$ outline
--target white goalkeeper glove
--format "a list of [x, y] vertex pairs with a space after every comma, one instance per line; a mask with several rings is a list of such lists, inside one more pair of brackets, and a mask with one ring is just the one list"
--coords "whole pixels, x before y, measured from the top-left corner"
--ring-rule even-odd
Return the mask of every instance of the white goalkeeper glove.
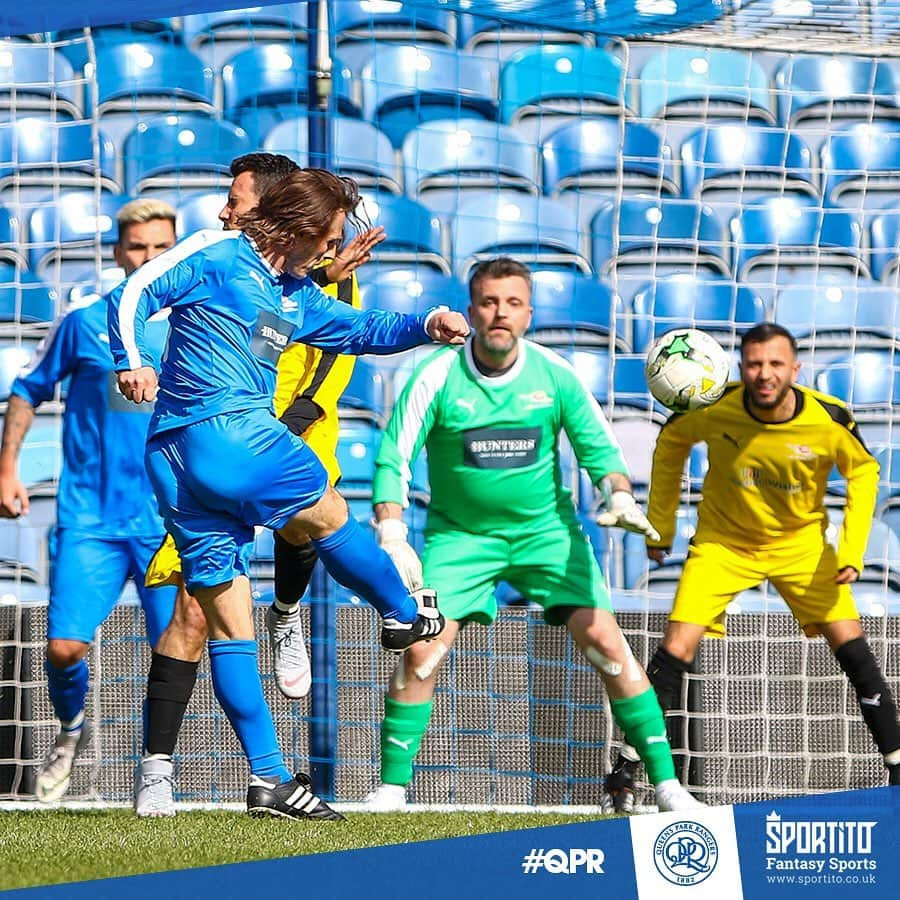
[[649, 521], [644, 513], [637, 504], [633, 495], [629, 491], [619, 490], [610, 492], [606, 502], [606, 510], [600, 513], [596, 520], [597, 524], [607, 527], [620, 527], [625, 530], [641, 534], [652, 542], [657, 542], [661, 539], [659, 534]]
[[373, 526], [375, 530], [377, 542], [385, 551], [391, 559], [405, 585], [410, 592], [416, 591], [424, 586], [422, 566], [417, 554], [407, 540], [408, 529], [405, 523], [399, 519], [387, 518], [379, 521], [374, 521]]

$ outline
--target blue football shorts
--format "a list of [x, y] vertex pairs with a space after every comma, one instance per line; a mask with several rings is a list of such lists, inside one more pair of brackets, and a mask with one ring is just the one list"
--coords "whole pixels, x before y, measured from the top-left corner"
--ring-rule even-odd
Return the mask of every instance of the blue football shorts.
[[151, 646], [155, 645], [172, 618], [176, 592], [174, 587], [154, 589], [144, 587], [144, 573], [161, 540], [161, 534], [122, 539], [98, 537], [91, 533], [69, 528], [59, 528], [52, 532], [50, 543], [51, 558], [48, 621], [48, 638], [92, 642], [97, 628], [109, 617], [129, 576], [136, 585], [145, 617], [146, 630]]
[[180, 428], [155, 435], [147, 444], [146, 464], [167, 530], [172, 534], [182, 560], [184, 579], [188, 590], [222, 584], [247, 573], [257, 524], [278, 530], [296, 514], [318, 502], [329, 485], [327, 471], [305, 443], [265, 409], [255, 409], [215, 416]]

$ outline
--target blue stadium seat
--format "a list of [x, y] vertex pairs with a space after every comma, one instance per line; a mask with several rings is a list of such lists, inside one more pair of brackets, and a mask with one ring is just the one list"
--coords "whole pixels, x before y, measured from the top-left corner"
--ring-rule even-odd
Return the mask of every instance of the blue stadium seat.
[[775, 112], [770, 99], [768, 80], [763, 69], [751, 54], [732, 50], [667, 45], [648, 60], [641, 70], [639, 85], [639, 109], [641, 118], [737, 118], [775, 123]]
[[897, 84], [889, 65], [876, 59], [865, 59], [846, 56], [796, 56], [790, 55], [776, 72], [774, 81], [779, 107], [779, 120], [787, 127], [806, 120], [823, 118], [831, 128], [833, 122], [845, 119], [872, 120], [873, 114], [895, 117], [900, 113], [897, 97]]
[[861, 254], [862, 228], [858, 220], [845, 210], [824, 206], [816, 198], [800, 195], [786, 195], [774, 197], [752, 199], [731, 222], [731, 233], [734, 243], [734, 273], [739, 280], [747, 280], [750, 274], [761, 267], [778, 269], [801, 266], [846, 268], [868, 277], [868, 268]]
[[876, 0], [868, 6], [869, 20], [872, 41], [879, 44], [888, 42], [900, 32], [900, 4], [895, 0]]
[[218, 217], [226, 202], [228, 195], [224, 192], [217, 192], [197, 195], [180, 204], [177, 209], [176, 232], [179, 237], [183, 238], [201, 229], [210, 229], [221, 230], [223, 222]]
[[602, 49], [577, 45], [543, 45], [519, 51], [506, 61], [501, 70], [499, 92], [502, 121], [515, 125], [529, 135], [545, 140], [558, 126], [584, 116], [620, 115], [626, 112], [624, 66], [617, 57]]
[[196, 111], [214, 114], [214, 73], [199, 58], [180, 45], [162, 43], [136, 42], [101, 46], [96, 51], [97, 114], [114, 139], [124, 136], [139, 119], [149, 114]]
[[806, 193], [818, 197], [818, 192], [811, 150], [799, 137], [786, 131], [770, 127], [759, 127], [735, 123], [709, 124], [695, 131], [683, 141], [680, 151], [682, 166], [682, 192], [685, 197], [701, 197], [707, 192], [725, 190], [738, 193], [739, 198], [751, 192], [760, 193], [764, 191], [783, 193], [787, 191]]
[[359, 491], [371, 492], [375, 458], [380, 447], [382, 432], [370, 422], [362, 421], [349, 421], [342, 419], [336, 453], [336, 458], [341, 470], [341, 489], [353, 493]]
[[104, 260], [111, 260], [113, 247], [118, 237], [116, 217], [118, 209], [131, 198], [102, 192], [98, 200], [93, 191], [69, 191], [34, 209], [29, 218], [28, 230], [30, 238], [29, 255], [30, 268], [36, 275], [53, 284], [66, 283], [77, 267], [82, 269], [95, 259], [98, 243]]
[[900, 303], [895, 289], [873, 281], [858, 279], [852, 285], [821, 284], [814, 291], [805, 285], [788, 285], [778, 291], [774, 311], [774, 320], [790, 330], [800, 344], [816, 348], [879, 347], [895, 342], [900, 334]]
[[0, 277], [0, 323], [16, 323], [22, 325], [49, 324], [57, 315], [58, 294], [43, 283], [27, 273], [20, 274], [15, 283], [3, 283]]
[[651, 396], [644, 373], [645, 357], [641, 354], [616, 354], [613, 359], [608, 352], [584, 348], [578, 348], [573, 350], [559, 349], [558, 353], [571, 362], [580, 381], [602, 406], [613, 403], [613, 415], [620, 415], [626, 411], [647, 413], [658, 422], [664, 421], [670, 413]]
[[79, 101], [80, 88], [77, 84], [71, 63], [50, 44], [34, 44], [14, 41], [0, 40], [0, 110], [15, 110], [17, 116], [41, 113], [63, 118], [81, 118], [81, 109]]
[[[458, 16], [458, 45], [469, 52], [493, 58], [505, 58], [514, 52], [532, 45], [582, 44], [589, 45], [593, 42], [587, 30], [578, 30], [577, 23], [586, 21], [587, 7], [584, 0], [553, 0], [552, 13], [545, 0], [479, 0], [476, 12], [471, 12], [472, 5]], [[558, 22], [568, 27], [555, 27]]]
[[[181, 42], [181, 34], [176, 19], [169, 17], [138, 20], [122, 24], [91, 25], [91, 37], [94, 53], [101, 47], [111, 45], [145, 42], [153, 44], [175, 44]], [[58, 50], [71, 64], [76, 73], [83, 73], [90, 60], [88, 43], [84, 39], [84, 31], [80, 27], [59, 30], [51, 33], [51, 40], [57, 43]]]
[[[541, 146], [543, 166], [543, 184], [545, 193], [556, 198], [570, 198], [577, 203], [581, 220], [588, 221], [604, 197], [614, 194], [643, 191], [649, 193], [678, 195], [673, 171], [671, 150], [657, 133], [645, 125], [611, 118], [593, 120], [574, 121], [559, 128]], [[598, 200], [589, 205], [586, 197], [595, 194]]]
[[408, 194], [426, 204], [431, 210], [445, 217], [451, 215], [466, 198], [485, 195], [500, 189], [512, 189], [535, 195], [539, 194], [537, 153], [533, 147], [512, 129], [501, 124], [477, 119], [429, 121], [409, 132], [403, 142], [402, 151], [404, 179]]
[[[728, 15], [729, 23], [735, 34], [741, 34], [758, 41], [775, 32], [779, 38], [783, 34], [811, 34], [813, 29], [827, 28], [830, 38], [834, 42], [857, 39], [867, 34], [866, 15], [869, 7], [865, 0], [759, 0], [751, 4], [735, 4], [732, 8], [736, 11]], [[763, 42], [754, 46], [766, 46]]]
[[456, 19], [451, 11], [413, 2], [399, 2], [373, 3], [368, 0], [344, 0], [334, 5], [334, 19], [332, 25], [339, 46], [345, 42], [370, 41], [387, 42], [394, 41], [421, 44], [438, 44], [453, 48], [456, 42]]
[[252, 44], [283, 42], [290, 43], [307, 41], [308, 7], [306, 2], [286, 3], [239, 9], [215, 11], [185, 15], [182, 20], [182, 38], [186, 46], [210, 63], [219, 66], [228, 58]]
[[879, 419], [890, 418], [900, 403], [900, 359], [894, 352], [871, 350], [832, 358], [815, 379], [816, 389], [839, 398], [849, 404], [855, 416], [860, 419]]
[[363, 68], [360, 78], [362, 84], [364, 117], [371, 121], [387, 134], [394, 146], [399, 148], [406, 134], [425, 121], [450, 118], [479, 117], [492, 121], [497, 119], [496, 73], [490, 65], [448, 49], [398, 45], [381, 46]]
[[22, 370], [31, 360], [35, 351], [36, 342], [27, 343], [14, 339], [4, 339], [0, 344], [0, 402], [4, 402], [8, 399], [12, 383]]
[[573, 223], [570, 212], [564, 207], [547, 198], [535, 197], [509, 191], [499, 191], [481, 199], [471, 199], [460, 205], [451, 223], [454, 270], [461, 279], [466, 279], [472, 266], [481, 259], [501, 254], [512, 255], [536, 267], [592, 274], [590, 264], [583, 252], [581, 235]]
[[608, 349], [613, 342], [622, 350], [630, 349], [625, 334], [625, 324], [621, 300], [608, 285], [591, 278], [569, 272], [537, 270], [532, 275], [532, 302], [533, 312], [529, 336], [543, 344], [550, 346], [592, 346]]
[[437, 305], [445, 305], [455, 310], [464, 311], [468, 304], [468, 295], [462, 284], [458, 280], [432, 269], [422, 268], [415, 270], [392, 267], [383, 269], [370, 276], [364, 267], [359, 273], [359, 283], [361, 303], [364, 309], [380, 309], [408, 314], [417, 314]]
[[657, 279], [642, 286], [635, 294], [632, 301], [633, 346], [636, 352], [645, 352], [657, 337], [673, 328], [688, 326], [698, 328], [709, 333], [728, 349], [734, 346], [740, 332], [766, 319], [765, 303], [750, 289], [724, 278], [699, 277], [687, 274], [675, 274]]
[[[397, 194], [403, 193], [395, 159], [394, 150], [388, 138], [371, 123], [354, 118], [336, 117], [330, 121], [333, 160], [332, 169], [337, 173], [351, 177], [362, 187], [388, 191]], [[292, 118], [279, 123], [266, 135], [262, 147], [270, 152], [283, 153], [303, 165], [307, 165], [309, 120], [305, 118]]]
[[27, 268], [27, 259], [24, 253], [24, 236], [18, 216], [10, 209], [0, 204], [0, 266], [18, 268]]
[[447, 275], [451, 274], [450, 266], [444, 254], [443, 237], [440, 221], [425, 207], [405, 197], [400, 197], [381, 191], [360, 191], [362, 201], [356, 211], [361, 218], [372, 226], [384, 226], [388, 238], [374, 249], [371, 266], [385, 264], [425, 265], [434, 268]]
[[892, 210], [883, 212], [871, 220], [870, 229], [870, 257], [873, 276], [882, 281], [894, 282], [900, 269], [900, 212]]
[[350, 381], [338, 401], [338, 407], [341, 418], [359, 418], [383, 424], [385, 411], [385, 389], [382, 376], [373, 362], [365, 359], [357, 359]]
[[680, 271], [693, 273], [711, 271], [724, 275], [731, 273], [724, 256], [722, 227], [709, 206], [692, 201], [642, 196], [625, 196], [619, 202], [609, 200], [602, 203], [591, 222], [592, 254], [595, 269], [602, 277], [615, 276], [615, 283], [624, 299], [628, 300], [636, 287], [650, 276]]
[[190, 191], [223, 188], [230, 183], [230, 163], [236, 157], [251, 151], [254, 147], [245, 131], [229, 122], [216, 120], [204, 115], [184, 113], [161, 116], [140, 122], [125, 140], [123, 150], [126, 191], [135, 195], [143, 192], [163, 190]]
[[[248, 132], [253, 140], [261, 140], [277, 123], [296, 117], [308, 104], [309, 73], [307, 47], [303, 45], [260, 44], [252, 46], [232, 57], [222, 69], [223, 105], [225, 115]], [[339, 114], [358, 116], [359, 110], [350, 93], [349, 72], [338, 60], [334, 60], [332, 87]]]
[[[94, 140], [91, 123], [86, 121], [71, 122], [65, 121], [54, 122], [44, 118], [23, 117], [0, 123], [0, 192], [11, 192], [17, 202], [61, 187], [92, 187], [99, 180], [102, 188], [115, 192], [119, 191], [114, 144], [101, 131]], [[99, 169], [95, 160], [95, 150], [98, 155]]]
[[624, 536], [625, 588], [635, 590], [646, 590], [653, 585], [670, 584], [678, 580], [688, 553], [690, 542], [696, 532], [697, 522], [697, 509], [693, 505], [677, 509], [674, 542], [662, 565], [652, 562], [647, 557], [645, 540], [642, 536], [631, 533]]
[[900, 186], [900, 122], [883, 121], [878, 121], [853, 124], [830, 132], [820, 151], [824, 179], [823, 194], [828, 202], [858, 209], [878, 208], [893, 200]]
[[102, 269], [98, 280], [96, 271], [92, 268], [86, 270], [77, 278], [76, 282], [69, 291], [68, 300], [69, 304], [78, 304], [86, 302], [95, 297], [106, 295], [125, 278], [124, 270], [117, 266], [109, 266]]

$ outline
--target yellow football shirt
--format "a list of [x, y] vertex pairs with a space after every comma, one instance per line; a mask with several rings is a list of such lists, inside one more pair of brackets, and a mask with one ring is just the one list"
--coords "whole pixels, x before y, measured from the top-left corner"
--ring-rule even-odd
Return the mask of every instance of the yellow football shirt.
[[847, 505], [838, 548], [838, 569], [849, 565], [861, 571], [875, 505], [879, 473], [878, 463], [866, 448], [848, 408], [838, 399], [795, 384], [798, 406], [792, 420], [774, 425], [756, 420], [746, 409], [743, 384], [731, 384], [719, 402], [683, 415], [672, 416], [660, 432], [654, 452], [648, 516], [661, 535], [661, 541], [647, 545], [669, 548], [673, 541], [684, 464], [694, 443], [707, 443], [709, 464], [698, 512], [697, 542], [718, 542], [733, 548], [757, 548], [803, 540], [805, 535], [818, 537], [827, 525], [824, 497], [830, 472], [835, 464], [847, 483]]

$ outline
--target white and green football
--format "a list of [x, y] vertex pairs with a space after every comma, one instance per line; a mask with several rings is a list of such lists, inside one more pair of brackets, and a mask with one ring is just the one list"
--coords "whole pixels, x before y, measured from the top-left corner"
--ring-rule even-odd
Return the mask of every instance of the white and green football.
[[714, 338], [702, 331], [691, 328], [680, 328], [666, 332], [655, 341], [648, 352], [645, 365], [645, 377], [651, 393], [663, 405], [674, 412], [686, 412], [715, 402], [722, 394], [729, 378], [730, 362], [728, 354]]

